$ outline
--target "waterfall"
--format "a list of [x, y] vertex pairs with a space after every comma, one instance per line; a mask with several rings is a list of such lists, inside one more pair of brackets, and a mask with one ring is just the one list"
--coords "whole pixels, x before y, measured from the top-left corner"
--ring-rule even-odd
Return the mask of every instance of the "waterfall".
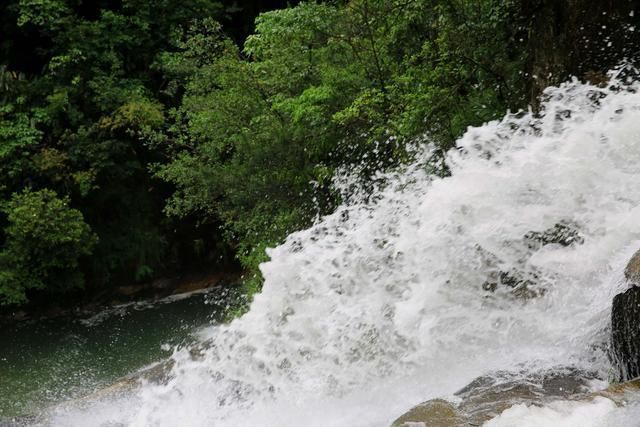
[[[605, 385], [611, 368], [606, 351], [612, 297], [623, 288], [622, 272], [625, 262], [640, 245], [640, 84], [613, 79], [607, 89], [573, 81], [547, 90], [542, 114], [518, 113], [467, 131], [446, 159], [452, 176], [441, 178], [428, 174], [429, 147], [416, 149], [414, 164], [378, 177], [382, 184], [365, 197], [356, 196], [306, 230], [291, 234], [283, 245], [269, 250], [270, 261], [260, 266], [265, 278], [263, 292], [256, 296], [248, 313], [226, 325], [211, 326], [199, 333], [209, 347], [195, 359], [186, 348], [175, 352], [172, 378], [164, 385], [145, 384], [132, 395], [50, 415], [53, 425], [218, 426], [386, 426], [414, 404], [435, 397], [448, 397], [478, 376], [501, 370], [524, 372], [567, 366], [595, 373]], [[552, 230], [566, 232], [570, 241], [543, 241]], [[617, 410], [598, 402], [596, 410], [613, 413]], [[354, 184], [346, 177], [341, 185]]]

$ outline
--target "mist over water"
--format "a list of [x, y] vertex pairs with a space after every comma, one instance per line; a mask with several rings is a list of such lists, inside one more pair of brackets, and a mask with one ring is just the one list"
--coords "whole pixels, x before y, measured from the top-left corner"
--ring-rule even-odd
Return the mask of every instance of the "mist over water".
[[[144, 385], [139, 392], [118, 401], [97, 402], [84, 409], [60, 410], [50, 416], [53, 425], [102, 425], [115, 422], [135, 426], [386, 426], [414, 404], [436, 397], [447, 397], [476, 377], [497, 370], [524, 372], [570, 366], [593, 372], [606, 382], [611, 368], [606, 354], [611, 300], [624, 286], [621, 269], [640, 243], [640, 85], [612, 80], [609, 90], [574, 82], [548, 90], [542, 117], [519, 113], [468, 131], [446, 159], [452, 176], [440, 179], [426, 173], [427, 149], [417, 153], [415, 162], [400, 171], [381, 176], [384, 184], [365, 200], [354, 198], [307, 230], [291, 234], [284, 244], [269, 251], [270, 261], [262, 265], [265, 281], [263, 292], [256, 296], [248, 313], [230, 324], [202, 329], [200, 337], [211, 345], [196, 361], [186, 349], [176, 351], [172, 379], [166, 385]], [[528, 233], [548, 230], [559, 224], [568, 224], [580, 235], [582, 243], [537, 245], [525, 237]], [[528, 281], [525, 291], [498, 283], [494, 290], [485, 286], [502, 272], [510, 272]], [[577, 409], [559, 405], [553, 413], [542, 414], [520, 407], [522, 417], [575, 417]], [[600, 400], [584, 410], [598, 411], [605, 418], [626, 416]], [[506, 412], [491, 425], [509, 425]]]

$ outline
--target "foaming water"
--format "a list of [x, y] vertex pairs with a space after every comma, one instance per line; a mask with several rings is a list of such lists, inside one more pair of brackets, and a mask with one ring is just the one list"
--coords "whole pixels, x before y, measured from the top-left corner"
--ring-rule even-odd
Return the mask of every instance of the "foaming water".
[[[610, 368], [605, 352], [611, 299], [622, 288], [622, 266], [640, 243], [640, 85], [632, 84], [616, 89], [602, 89], [574, 82], [549, 90], [543, 118], [523, 114], [468, 130], [447, 160], [452, 176], [441, 179], [426, 174], [426, 151], [402, 171], [380, 177], [384, 183], [370, 198], [353, 199], [309, 229], [292, 234], [283, 245], [269, 251], [271, 260], [261, 266], [266, 280], [262, 294], [256, 296], [248, 313], [230, 324], [202, 330], [202, 338], [212, 343], [201, 359], [194, 360], [186, 349], [176, 352], [172, 379], [165, 385], [145, 385], [133, 396], [54, 414], [50, 423], [64, 425], [99, 425], [116, 422], [136, 426], [160, 425], [271, 426], [384, 426], [414, 404], [438, 396], [448, 396], [477, 376], [497, 370], [531, 371], [565, 365], [591, 371], [606, 379]], [[573, 245], [537, 244], [524, 236], [551, 229], [558, 224], [569, 224], [582, 239]], [[504, 284], [488, 286], [502, 271], [523, 279], [516, 290]], [[616, 412], [600, 400], [587, 408], [605, 417]], [[555, 411], [571, 417], [575, 410]]]
[[553, 402], [543, 407], [528, 406], [520, 404], [506, 410], [499, 416], [485, 423], [485, 427], [555, 427], [559, 426], [566, 427], [624, 427], [637, 425], [640, 415], [640, 406], [636, 403], [620, 408], [612, 401], [603, 397], [597, 397], [590, 401], [583, 402], [561, 401]]

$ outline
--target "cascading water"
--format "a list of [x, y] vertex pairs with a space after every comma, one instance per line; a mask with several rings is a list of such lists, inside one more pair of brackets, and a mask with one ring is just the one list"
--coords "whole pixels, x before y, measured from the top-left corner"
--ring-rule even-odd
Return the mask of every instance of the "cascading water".
[[[640, 244], [640, 84], [612, 81], [612, 88], [604, 89], [574, 82], [548, 90], [542, 118], [523, 113], [467, 131], [447, 160], [452, 176], [440, 179], [426, 174], [422, 154], [405, 170], [380, 177], [384, 183], [365, 201], [354, 198], [307, 230], [292, 234], [284, 244], [268, 252], [272, 260], [262, 266], [266, 282], [247, 314], [229, 324], [202, 330], [202, 339], [211, 342], [201, 358], [193, 359], [188, 350], [177, 351], [171, 380], [163, 385], [145, 385], [136, 393], [116, 401], [97, 402], [88, 408], [54, 412], [48, 422], [56, 425], [99, 425], [117, 423], [136, 426], [388, 426], [392, 420], [416, 403], [435, 397], [447, 397], [476, 377], [497, 370], [530, 371], [566, 365], [593, 372], [606, 381], [611, 368], [605, 351], [612, 297], [623, 287], [622, 266]], [[532, 419], [529, 425], [543, 425], [540, 419], [574, 421], [624, 417], [624, 411], [597, 400], [582, 410], [560, 404], [545, 413], [516, 406], [491, 422], [495, 425], [509, 425], [509, 419]], [[551, 229], [558, 224], [568, 224], [580, 238], [575, 244], [534, 244], [525, 235]], [[497, 280], [494, 286], [483, 286], [500, 276], [501, 271], [524, 278], [515, 289]]]

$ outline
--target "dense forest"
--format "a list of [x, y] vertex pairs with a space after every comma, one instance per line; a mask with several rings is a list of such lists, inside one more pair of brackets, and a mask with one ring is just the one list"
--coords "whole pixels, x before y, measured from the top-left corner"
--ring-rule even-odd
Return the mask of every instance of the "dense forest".
[[126, 283], [141, 282], [183, 271], [202, 269], [243, 269], [248, 293], [260, 289], [259, 263], [266, 259], [265, 250], [333, 209], [342, 197], [331, 186], [337, 171], [347, 167], [366, 183], [380, 170], [389, 170], [411, 159], [413, 143], [433, 145], [432, 173], [446, 175], [443, 158], [468, 126], [479, 125], [513, 111], [535, 107], [544, 87], [572, 76], [598, 83], [605, 81], [604, 72], [639, 50], [638, 1], [516, 0], [361, 0], [320, 2], [176, 0], [8, 0], [0, 8], [0, 305], [14, 307], [37, 299], [60, 299]]

